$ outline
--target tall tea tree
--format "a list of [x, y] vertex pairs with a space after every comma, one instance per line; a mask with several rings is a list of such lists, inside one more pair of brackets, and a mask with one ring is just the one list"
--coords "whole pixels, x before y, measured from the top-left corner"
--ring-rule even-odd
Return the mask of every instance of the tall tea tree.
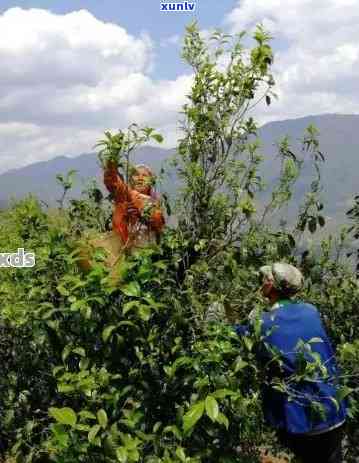
[[241, 232], [255, 211], [253, 200], [255, 192], [261, 186], [261, 179], [256, 171], [262, 157], [258, 154], [259, 145], [256, 139], [256, 125], [248, 112], [263, 99], [270, 105], [274, 80], [270, 71], [273, 55], [269, 44], [270, 36], [259, 26], [253, 36], [255, 45], [252, 49], [246, 49], [242, 44], [244, 33], [234, 37], [215, 32], [207, 42], [202, 36], [195, 23], [188, 27], [184, 42], [183, 58], [194, 70], [194, 83], [190, 94], [188, 103], [184, 105], [184, 117], [183, 124], [184, 136], [179, 145], [177, 163], [179, 174], [183, 180], [181, 222], [186, 237], [197, 250], [202, 248], [210, 255], [216, 255], [220, 249], [239, 240]]
[[[354, 196], [354, 203], [352, 207], [346, 212], [347, 217], [350, 219], [351, 225], [348, 230], [351, 234], [353, 238], [356, 242], [359, 238], [359, 195]], [[354, 244], [352, 250], [348, 255], [348, 257], [352, 257], [354, 251], [356, 255], [356, 273], [359, 277], [359, 249], [357, 245], [354, 249]]]

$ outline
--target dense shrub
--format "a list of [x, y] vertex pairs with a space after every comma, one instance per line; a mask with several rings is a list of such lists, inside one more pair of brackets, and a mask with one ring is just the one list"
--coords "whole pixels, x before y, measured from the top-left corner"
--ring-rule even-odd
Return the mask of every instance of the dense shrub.
[[[320, 165], [323, 161], [313, 128], [309, 129], [303, 139], [304, 152], [313, 160], [314, 177], [298, 213], [298, 222], [287, 227], [270, 225], [269, 217], [290, 201], [292, 186], [300, 175], [301, 159], [290, 150], [286, 139], [280, 145], [281, 175], [268, 204], [261, 208], [255, 196], [264, 186], [257, 169], [261, 161], [255, 123], [246, 113], [265, 83], [265, 100], [270, 104], [274, 82], [270, 72], [272, 55], [267, 34], [259, 28], [255, 35], [256, 44], [249, 54], [238, 41], [227, 46], [223, 36], [215, 34], [215, 45], [210, 51], [194, 25], [188, 28], [183, 56], [194, 68], [195, 82], [184, 112], [184, 135], [174, 162], [184, 185], [177, 209], [178, 226], [165, 230], [160, 244], [136, 251], [119, 265], [120, 279], [115, 286], [99, 249], [94, 256], [91, 271], [82, 273], [79, 268], [79, 238], [88, 232], [99, 233], [110, 228], [110, 204], [93, 185], [84, 197], [65, 206], [64, 199], [69, 189], [66, 182], [58, 210], [44, 211], [34, 197], [16, 203], [0, 215], [0, 248], [14, 250], [20, 247], [36, 253], [36, 267], [27, 269], [1, 269], [0, 360], [4, 370], [0, 378], [0, 435], [3, 454], [12, 455], [19, 462], [164, 462], [258, 462], [259, 448], [276, 444], [272, 433], [262, 421], [260, 388], [265, 374], [256, 364], [255, 353], [259, 332], [242, 338], [235, 335], [230, 323], [244, 320], [252, 308], [265, 309], [265, 304], [258, 292], [257, 271], [260, 265], [279, 260], [291, 262], [301, 267], [307, 279], [301, 298], [314, 302], [319, 308], [338, 352], [343, 372], [341, 395], [348, 396], [350, 410], [348, 462], [357, 455], [358, 396], [357, 281], [341, 252], [337, 254], [333, 240], [323, 241], [321, 248], [307, 249], [305, 233], [315, 233], [324, 223], [320, 198]], [[226, 312], [221, 322], [208, 322], [211, 309], [223, 306]], [[220, 56], [231, 56], [228, 66], [224, 70]]]

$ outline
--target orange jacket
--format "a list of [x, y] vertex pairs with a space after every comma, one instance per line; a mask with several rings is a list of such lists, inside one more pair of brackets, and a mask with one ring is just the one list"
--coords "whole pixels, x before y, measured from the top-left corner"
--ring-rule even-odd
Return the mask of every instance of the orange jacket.
[[[149, 234], [151, 233], [159, 234], [165, 225], [165, 221], [158, 201], [154, 200], [151, 196], [144, 195], [131, 188], [122, 180], [117, 171], [117, 167], [115, 163], [109, 161], [104, 173], [104, 182], [106, 187], [114, 196], [115, 207], [113, 215], [113, 230], [118, 233], [125, 247], [136, 240], [138, 234], [141, 228], [140, 218], [143, 212], [145, 206], [148, 202], [153, 203], [154, 207], [152, 209], [149, 221], [145, 226]], [[132, 213], [129, 212], [129, 206], [138, 210], [138, 212]]]

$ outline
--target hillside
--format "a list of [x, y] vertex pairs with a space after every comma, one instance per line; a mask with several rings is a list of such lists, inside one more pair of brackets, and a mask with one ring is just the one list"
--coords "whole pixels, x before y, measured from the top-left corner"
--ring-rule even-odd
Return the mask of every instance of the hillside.
[[[71, 196], [78, 196], [84, 188], [89, 179], [96, 178], [102, 185], [102, 173], [95, 153], [89, 153], [70, 158], [65, 156], [57, 157], [48, 161], [35, 163], [21, 168], [11, 170], [6, 172], [0, 176], [0, 208], [13, 198], [18, 199], [32, 192], [48, 204], [55, 204], [57, 199], [61, 196], [61, 189], [56, 180], [56, 175], [60, 173], [65, 174], [72, 169], [77, 170], [75, 186], [71, 193]], [[162, 165], [170, 155], [171, 151], [158, 148], [147, 147], [140, 149], [134, 154], [134, 163], [144, 163], [150, 165], [158, 173]]]
[[[324, 188], [323, 195], [326, 199], [326, 213], [332, 226], [341, 223], [345, 220], [345, 212], [348, 208], [354, 195], [358, 192], [357, 171], [359, 167], [358, 147], [359, 143], [359, 115], [319, 115], [297, 119], [272, 122], [260, 127], [259, 134], [262, 144], [261, 152], [265, 155], [262, 171], [269, 186], [278, 174], [278, 162], [275, 158], [276, 153], [275, 142], [286, 135], [290, 137], [294, 147], [298, 147], [305, 129], [309, 124], [313, 124], [319, 129], [321, 148], [326, 157], [326, 161], [323, 167], [323, 180]], [[19, 169], [8, 171], [0, 176], [0, 205], [4, 206], [11, 197], [20, 198], [30, 192], [34, 193], [47, 203], [53, 204], [60, 195], [60, 189], [56, 182], [55, 177], [57, 173], [65, 173], [71, 169], [78, 170], [77, 185], [72, 194], [78, 195], [89, 178], [94, 177], [101, 181], [101, 173], [95, 154], [83, 154], [77, 157], [69, 158], [64, 156], [53, 159], [49, 161], [36, 163]], [[157, 148], [147, 147], [139, 150], [135, 155], [135, 163], [149, 163], [157, 173], [162, 164], [174, 151]], [[310, 171], [306, 166], [302, 177], [295, 189], [294, 205], [299, 203], [311, 180]], [[175, 183], [172, 179], [164, 183], [161, 189], [173, 192]]]
[[[359, 141], [359, 115], [322, 115], [318, 116], [311, 116], [299, 119], [274, 122], [267, 124], [260, 129], [260, 136], [263, 142], [264, 151], [269, 155], [263, 165], [265, 172], [276, 172], [273, 162], [275, 151], [274, 143], [285, 135], [289, 135], [294, 146], [299, 147], [298, 141], [302, 138], [305, 128], [310, 124], [314, 124], [319, 130], [320, 147], [326, 158], [322, 169], [323, 195], [325, 199], [326, 213], [333, 221], [340, 223], [344, 220], [345, 212], [350, 205], [354, 195], [358, 193], [357, 169], [359, 168], [359, 157], [358, 153]], [[304, 168], [303, 175], [296, 188], [296, 203], [300, 200], [310, 181], [308, 169]]]

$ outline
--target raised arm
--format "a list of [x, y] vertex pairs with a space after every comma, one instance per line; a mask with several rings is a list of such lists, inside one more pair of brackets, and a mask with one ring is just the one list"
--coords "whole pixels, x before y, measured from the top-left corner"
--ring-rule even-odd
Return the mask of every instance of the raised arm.
[[129, 190], [128, 186], [126, 184], [118, 173], [116, 164], [112, 161], [109, 161], [106, 166], [104, 173], [104, 183], [109, 192], [115, 196], [115, 201], [122, 201], [130, 197]]

